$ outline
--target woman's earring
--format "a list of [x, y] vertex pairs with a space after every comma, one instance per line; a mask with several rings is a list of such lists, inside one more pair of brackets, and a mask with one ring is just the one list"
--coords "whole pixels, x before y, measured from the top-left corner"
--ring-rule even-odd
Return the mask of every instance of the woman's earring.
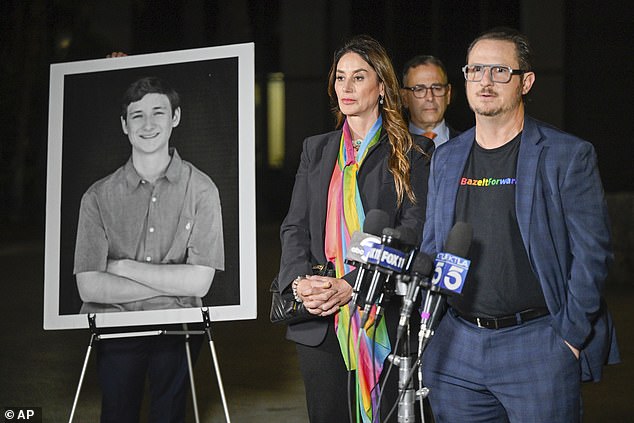
[[384, 104], [384, 97], [383, 95], [379, 95], [379, 104], [382, 105]]

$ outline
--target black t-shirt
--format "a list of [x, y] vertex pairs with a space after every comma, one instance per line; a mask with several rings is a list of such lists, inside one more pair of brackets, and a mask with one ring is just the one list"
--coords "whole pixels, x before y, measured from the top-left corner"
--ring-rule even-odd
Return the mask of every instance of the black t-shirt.
[[516, 172], [521, 133], [508, 143], [496, 149], [483, 149], [475, 141], [460, 182], [456, 205], [456, 221], [465, 221], [473, 226], [473, 239], [470, 250], [471, 264], [461, 296], [452, 297], [449, 302], [459, 313], [482, 317], [499, 317], [509, 315], [531, 308], [546, 307], [544, 296], [538, 281], [531, 268], [519, 229], [515, 210]]

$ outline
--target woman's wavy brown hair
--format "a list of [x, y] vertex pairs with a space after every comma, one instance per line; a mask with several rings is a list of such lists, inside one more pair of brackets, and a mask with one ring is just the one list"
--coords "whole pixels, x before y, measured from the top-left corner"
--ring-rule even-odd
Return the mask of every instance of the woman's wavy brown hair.
[[342, 56], [350, 52], [356, 53], [374, 69], [378, 76], [379, 81], [384, 84], [384, 94], [383, 105], [379, 104], [383, 127], [388, 135], [391, 151], [388, 161], [388, 167], [393, 176], [395, 184], [398, 204], [402, 204], [405, 195], [414, 203], [416, 199], [410, 183], [410, 163], [408, 159], [408, 154], [412, 148], [419, 149], [413, 141], [402, 113], [402, 104], [399, 91], [400, 87], [391, 61], [386, 51], [381, 44], [368, 35], [359, 35], [350, 39], [339, 49], [335, 52], [329, 74], [328, 85], [328, 94], [330, 98], [332, 111], [335, 115], [337, 128], [341, 127], [345, 119], [345, 115], [341, 111], [338, 106], [337, 96], [334, 88], [338, 63]]

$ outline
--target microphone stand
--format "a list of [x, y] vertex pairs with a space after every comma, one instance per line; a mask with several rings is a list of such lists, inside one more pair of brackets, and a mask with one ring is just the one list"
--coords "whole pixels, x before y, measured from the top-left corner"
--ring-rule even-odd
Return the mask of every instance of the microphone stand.
[[[396, 346], [395, 351], [403, 351], [404, 355], [390, 354], [387, 359], [399, 369], [398, 392], [398, 406], [397, 419], [398, 423], [408, 423], [415, 422], [415, 400], [416, 402], [412, 373], [412, 365], [414, 357], [411, 354], [409, 346], [410, 334], [409, 316], [408, 314], [405, 328], [404, 335], [400, 341]], [[408, 275], [402, 279], [409, 279]], [[405, 301], [407, 294], [402, 298]], [[397, 339], [401, 339], [400, 335]]]
[[[413, 379], [411, 374], [413, 357], [411, 355], [409, 349], [409, 324], [408, 322], [405, 339], [402, 341], [405, 354], [402, 356], [394, 354], [389, 354], [388, 360], [399, 368], [398, 394], [398, 408], [397, 419], [398, 423], [410, 423], [415, 422], [415, 395]], [[398, 344], [396, 349], [398, 352]]]
[[[420, 414], [422, 423], [425, 423], [424, 406], [423, 402], [429, 393], [429, 389], [423, 385], [422, 378], [422, 354], [427, 345], [429, 339], [433, 334], [432, 323], [428, 317], [437, 315], [440, 304], [439, 297], [426, 297], [423, 312], [421, 316], [421, 327], [419, 335], [419, 351], [417, 355], [412, 355], [409, 349], [410, 327], [408, 314], [404, 333], [406, 339], [397, 344], [395, 351], [398, 351], [400, 343], [404, 343], [402, 348], [405, 352], [405, 355], [390, 354], [387, 359], [399, 368], [398, 397], [398, 412], [397, 419], [398, 423], [408, 423], [415, 422], [414, 405], [418, 397], [420, 404]], [[414, 391], [414, 373], [418, 367], [418, 373], [420, 389]], [[433, 308], [433, 312], [429, 311]]]
[[424, 350], [426, 349], [430, 339], [434, 334], [433, 326], [441, 308], [443, 303], [439, 290], [433, 285], [428, 288], [428, 294], [425, 299], [423, 306], [423, 310], [421, 314], [421, 325], [419, 334], [418, 355], [418, 376], [420, 389], [416, 392], [416, 396], [419, 398], [422, 423], [425, 423], [424, 410], [424, 400], [429, 394], [430, 390], [423, 385], [422, 364]]

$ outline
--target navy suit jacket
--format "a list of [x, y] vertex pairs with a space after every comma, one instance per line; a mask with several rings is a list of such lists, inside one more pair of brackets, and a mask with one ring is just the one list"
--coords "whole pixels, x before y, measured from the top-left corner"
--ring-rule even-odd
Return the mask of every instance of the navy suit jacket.
[[[562, 338], [581, 350], [582, 380], [599, 380], [603, 364], [619, 362], [619, 357], [614, 328], [602, 297], [604, 283], [612, 257], [607, 209], [593, 146], [587, 142], [526, 116], [522, 133], [517, 168], [515, 202], [516, 213], [521, 236], [533, 270], [539, 281], [552, 319], [552, 325]], [[434, 154], [429, 182], [429, 192], [422, 250], [432, 254], [441, 250], [455, 219], [455, 206], [460, 181], [475, 138], [475, 128], [471, 128], [448, 143], [441, 145]]]
[[[297, 276], [311, 274], [312, 265], [326, 263], [324, 248], [328, 192], [333, 170], [338, 156], [342, 130], [305, 138], [288, 213], [281, 226], [280, 232], [282, 251], [278, 278], [280, 291], [288, 287]], [[412, 150], [409, 155], [411, 168], [410, 180], [417, 200], [415, 205], [405, 197], [401, 206], [397, 208], [397, 198], [393, 176], [389, 171], [387, 163], [391, 147], [385, 131], [380, 137], [379, 141], [368, 153], [357, 173], [357, 181], [362, 203], [366, 214], [373, 209], [381, 209], [389, 214], [391, 227], [399, 225], [408, 226], [418, 233], [422, 233], [427, 192], [427, 180], [429, 173], [429, 158], [434, 147], [433, 142], [425, 137], [413, 136], [415, 142], [426, 154]], [[326, 334], [328, 323], [327, 318], [318, 318], [288, 326], [287, 338], [306, 345], [315, 346], [322, 342]], [[352, 284], [356, 275], [356, 271], [344, 276]]]

